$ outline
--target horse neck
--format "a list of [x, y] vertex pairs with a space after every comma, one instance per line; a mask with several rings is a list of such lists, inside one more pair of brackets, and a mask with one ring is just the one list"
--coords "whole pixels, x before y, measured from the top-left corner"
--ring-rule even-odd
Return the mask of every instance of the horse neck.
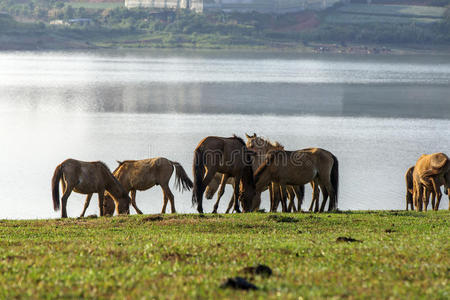
[[104, 175], [105, 181], [105, 187], [108, 192], [114, 197], [117, 199], [121, 198], [125, 192], [123, 188], [120, 184], [119, 181], [114, 178], [112, 174], [108, 171], [104, 170], [105, 176]]

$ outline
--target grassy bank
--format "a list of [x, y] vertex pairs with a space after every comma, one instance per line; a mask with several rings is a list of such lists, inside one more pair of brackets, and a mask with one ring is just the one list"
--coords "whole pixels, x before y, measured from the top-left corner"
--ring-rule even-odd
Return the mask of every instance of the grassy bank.
[[[450, 295], [450, 240], [449, 211], [423, 213], [407, 212], [358, 212], [334, 214], [283, 214], [209, 215], [203, 217], [196, 215], [136, 216], [105, 218], [27, 221], [0, 221], [0, 298], [114, 298], [122, 299], [153, 298], [183, 299], [188, 298], [232, 299], [249, 297], [290, 299], [331, 297], [342, 298], [421, 298], [448, 299]], [[260, 288], [256, 291], [244, 291], [219, 288], [227, 277], [243, 276]], [[247, 273], [241, 269], [263, 263], [273, 269], [273, 276], [267, 277]], [[350, 242], [339, 237], [350, 237], [357, 240]]]

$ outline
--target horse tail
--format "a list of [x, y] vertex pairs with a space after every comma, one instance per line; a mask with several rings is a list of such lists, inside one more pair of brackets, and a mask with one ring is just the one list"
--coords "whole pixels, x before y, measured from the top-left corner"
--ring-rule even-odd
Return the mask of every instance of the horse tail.
[[333, 207], [334, 210], [337, 210], [338, 206], [338, 202], [339, 182], [339, 165], [338, 160], [336, 156], [332, 154], [333, 161], [334, 161], [331, 171], [330, 178], [332, 186], [335, 192], [335, 196], [333, 200], [334, 200]]
[[182, 166], [177, 162], [171, 161], [171, 163], [175, 168], [176, 174], [175, 187], [180, 191], [185, 191], [185, 190], [189, 191], [193, 186], [193, 184]]
[[195, 150], [194, 154], [193, 169], [194, 180], [193, 187], [192, 201], [192, 205], [195, 205], [199, 203], [200, 199], [202, 199], [203, 190], [203, 186], [202, 184], [205, 173], [204, 159], [203, 150], [199, 147]]
[[54, 174], [52, 178], [52, 194], [54, 210], [56, 211], [59, 210], [60, 206], [59, 191], [59, 183], [63, 175], [62, 164], [61, 164], [57, 166], [54, 172]]

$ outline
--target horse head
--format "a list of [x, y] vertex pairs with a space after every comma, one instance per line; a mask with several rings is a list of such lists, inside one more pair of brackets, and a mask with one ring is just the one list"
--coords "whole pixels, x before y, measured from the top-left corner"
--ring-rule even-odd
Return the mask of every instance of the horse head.
[[242, 204], [244, 212], [251, 212], [253, 207], [253, 200], [256, 194], [256, 187], [255, 182], [253, 176], [253, 170], [251, 164], [244, 167], [241, 181], [239, 185], [239, 200]]

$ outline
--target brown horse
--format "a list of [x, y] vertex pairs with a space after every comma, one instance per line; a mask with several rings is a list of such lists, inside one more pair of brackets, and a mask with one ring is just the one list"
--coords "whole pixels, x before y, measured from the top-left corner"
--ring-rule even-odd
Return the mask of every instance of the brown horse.
[[55, 211], [59, 210], [60, 206], [59, 191], [59, 182], [62, 182], [63, 195], [61, 199], [62, 207], [61, 218], [67, 218], [67, 213], [66, 208], [67, 204], [67, 200], [72, 191], [82, 194], [87, 194], [87, 201], [91, 198], [93, 193], [98, 193], [100, 215], [103, 216], [104, 195], [106, 191], [111, 196], [115, 203], [115, 208], [119, 214], [129, 213], [129, 209], [130, 199], [126, 191], [112, 174], [109, 169], [104, 163], [99, 161], [93, 162], [85, 162], [73, 159], [67, 159], [56, 167], [52, 180], [52, 196]]
[[[253, 162], [253, 167], [254, 173], [264, 161], [266, 154], [270, 151], [280, 150], [284, 150], [284, 146], [277, 142], [272, 142], [257, 136], [255, 132], [252, 136], [245, 134], [247, 139], [246, 145], [248, 149], [253, 150], [256, 154], [256, 158]], [[286, 201], [287, 198], [289, 198], [290, 202], [289, 207], [295, 209], [294, 199], [292, 197], [287, 197], [288, 194], [291, 195], [289, 192], [294, 190], [285, 186], [281, 186], [274, 182], [271, 182], [268, 187], [270, 196], [270, 211], [273, 212], [277, 211], [278, 206], [281, 202], [283, 212], [288, 212], [288, 207]], [[257, 203], [254, 203], [255, 209], [259, 208], [260, 202], [260, 194], [254, 201]], [[299, 200], [299, 205], [303, 200], [303, 198]]]
[[[280, 186], [273, 182], [270, 187], [271, 199], [271, 211], [276, 211], [281, 199], [282, 211], [290, 211], [293, 207], [295, 212], [295, 206], [293, 202], [292, 192], [296, 193], [298, 201], [298, 211], [301, 211], [301, 207], [304, 195], [304, 186], [300, 187], [301, 186], [286, 187]], [[269, 151], [280, 150], [284, 150], [284, 146], [277, 142], [272, 142], [253, 133], [252, 137], [246, 133], [247, 141], [246, 146], [257, 153], [257, 159], [255, 159], [254, 170], [256, 170], [264, 161], [265, 156]], [[319, 212], [319, 183], [317, 181], [311, 181], [312, 190], [313, 190], [311, 206], [310, 206], [309, 210], [311, 212], [315, 203], [315, 212]], [[286, 193], [292, 197], [288, 197], [290, 201], [289, 207], [286, 207], [285, 196]], [[326, 190], [322, 190], [323, 197], [325, 200], [328, 196]], [[329, 151], [323, 150], [329, 153], [331, 158], [333, 156]]]
[[405, 174], [406, 188], [406, 210], [407, 212], [410, 206], [411, 211], [412, 210], [414, 210], [413, 201], [413, 178], [414, 166], [411, 166], [407, 171]]
[[437, 201], [433, 208], [434, 210], [438, 209], [442, 195], [440, 188], [440, 186], [444, 184], [447, 191], [447, 174], [450, 170], [450, 161], [447, 155], [443, 153], [435, 153], [431, 154], [423, 154], [417, 161], [413, 173], [413, 201], [416, 211], [422, 211], [423, 207], [426, 212], [430, 194], [433, 190], [436, 195]]
[[[131, 193], [131, 203], [138, 214], [143, 214], [136, 204], [136, 191], [142, 191], [147, 190], [156, 185], [160, 185], [163, 192], [163, 204], [162, 213], [166, 213], [166, 207], [169, 199], [171, 206], [171, 212], [174, 213], [176, 212], [174, 201], [174, 196], [169, 187], [169, 182], [175, 168], [176, 175], [175, 186], [181, 191], [192, 189], [193, 184], [183, 168], [178, 162], [171, 161], [163, 157], [159, 157], [141, 160], [129, 160], [120, 162], [113, 174], [123, 186], [127, 193]], [[113, 214], [111, 203], [112, 199], [105, 197], [106, 202], [105, 209], [105, 214]], [[84, 215], [85, 211], [89, 204], [87, 199], [85, 205], [82, 215]]]
[[194, 152], [193, 172], [194, 176], [194, 185], [192, 199], [193, 205], [197, 205], [197, 209], [199, 213], [203, 213], [202, 203], [204, 190], [213, 178], [217, 172], [223, 173], [228, 177], [233, 177], [236, 183], [234, 187], [234, 207], [236, 212], [240, 212], [239, 201], [242, 202], [244, 212], [252, 211], [252, 201], [255, 194], [255, 186], [253, 178], [252, 161], [254, 153], [248, 150], [243, 140], [236, 136], [229, 138], [210, 136], [202, 140], [196, 148]]
[[[269, 182], [275, 182], [282, 185], [303, 185], [316, 179], [322, 189], [327, 191], [327, 195], [331, 196], [328, 211], [337, 209], [338, 199], [338, 182], [339, 176], [338, 161], [334, 154], [330, 156], [330, 152], [319, 148], [310, 148], [296, 151], [286, 151], [282, 150], [272, 151], [267, 154], [264, 162], [255, 173], [256, 189], [257, 192], [261, 191]], [[323, 211], [327, 199], [325, 199], [320, 210]]]

